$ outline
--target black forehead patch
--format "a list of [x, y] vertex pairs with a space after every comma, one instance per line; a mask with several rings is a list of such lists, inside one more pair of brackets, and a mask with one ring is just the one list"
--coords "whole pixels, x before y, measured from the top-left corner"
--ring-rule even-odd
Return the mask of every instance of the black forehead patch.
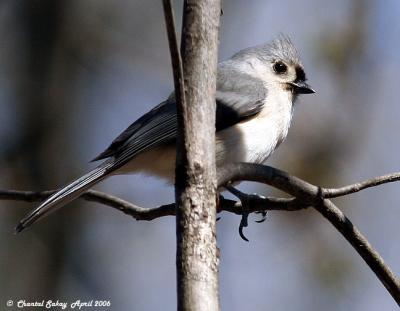
[[299, 81], [306, 81], [306, 76], [304, 70], [301, 66], [296, 66], [296, 80]]

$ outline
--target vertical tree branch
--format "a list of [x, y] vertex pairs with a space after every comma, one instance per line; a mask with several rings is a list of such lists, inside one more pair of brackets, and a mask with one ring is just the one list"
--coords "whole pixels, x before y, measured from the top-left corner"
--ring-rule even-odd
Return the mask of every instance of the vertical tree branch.
[[[175, 87], [178, 115], [178, 126], [176, 180], [175, 192], [177, 205], [177, 276], [178, 310], [219, 310], [218, 289], [218, 251], [216, 243], [216, 191], [217, 185], [215, 163], [215, 100], [218, 35], [220, 9], [220, 0], [185, 0], [184, 5], [181, 48], [183, 62], [181, 66], [173, 22], [173, 17], [170, 0], [163, 0], [166, 22], [174, 72]], [[182, 67], [184, 80], [182, 81]]]
[[180, 105], [186, 105], [186, 102], [184, 90], [183, 70], [182, 59], [179, 49], [174, 20], [174, 14], [173, 9], [171, 4], [171, 0], [163, 0], [163, 7], [166, 26], [168, 39], [172, 65], [174, 81], [175, 97], [177, 103], [180, 103]]

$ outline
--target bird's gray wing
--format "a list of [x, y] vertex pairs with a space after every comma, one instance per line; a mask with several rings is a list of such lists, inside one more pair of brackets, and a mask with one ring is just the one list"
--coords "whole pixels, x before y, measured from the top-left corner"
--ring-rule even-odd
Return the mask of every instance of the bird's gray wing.
[[112, 156], [120, 158], [121, 156], [121, 160], [126, 157], [130, 158], [144, 151], [171, 141], [176, 138], [177, 124], [177, 118], [176, 105], [172, 95], [169, 99], [163, 102], [138, 119], [117, 137], [113, 141], [108, 148], [94, 159], [93, 161], [104, 159]]
[[234, 125], [258, 114], [263, 108], [267, 94], [267, 90], [262, 81], [229, 66], [229, 61], [220, 64], [218, 73], [216, 99], [216, 130], [219, 131]]
[[[115, 157], [115, 168], [123, 165], [139, 153], [165, 144], [175, 142], [177, 134], [177, 113], [176, 102], [172, 94], [169, 99], [154, 108], [132, 124], [114, 140], [108, 148], [93, 160], [94, 161], [111, 157]], [[233, 81], [228, 81], [219, 78], [217, 83], [216, 106], [216, 130], [219, 131], [234, 125], [258, 114], [263, 106], [266, 95], [266, 90], [260, 81], [248, 76], [243, 75]]]

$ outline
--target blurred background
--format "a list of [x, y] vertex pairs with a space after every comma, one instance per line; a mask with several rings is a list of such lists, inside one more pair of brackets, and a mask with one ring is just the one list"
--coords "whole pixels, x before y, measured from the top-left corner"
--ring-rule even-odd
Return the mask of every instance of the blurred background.
[[[166, 97], [173, 88], [172, 75], [161, 1], [106, 0], [0, 0], [0, 189], [41, 190], [57, 188], [93, 167], [89, 161], [109, 145], [111, 140], [132, 122]], [[290, 35], [301, 54], [310, 83], [317, 91], [317, 95], [300, 97], [289, 137], [268, 162], [317, 185], [335, 187], [400, 169], [399, 156], [400, 108], [397, 89], [400, 66], [400, 2], [395, 0], [381, 1], [332, 1], [224, 0], [220, 37], [220, 58], [224, 60], [240, 49], [265, 42], [282, 32]], [[112, 310], [176, 310], [175, 249], [175, 218], [167, 217], [150, 222], [138, 222], [111, 208], [78, 200], [18, 236], [13, 235], [13, 227], [20, 218], [38, 204], [7, 201], [0, 201], [0, 309], [4, 310], [7, 299], [37, 301], [50, 299], [70, 302], [95, 299], [112, 301]], [[242, 242], [238, 234], [239, 216], [223, 213], [218, 224], [218, 242], [221, 252], [220, 275], [220, 295], [222, 310], [395, 310], [397, 306], [382, 285], [358, 255], [332, 226], [311, 208], [302, 212], [271, 212], [263, 225], [252, 222], [245, 232], [251, 243]], [[399, 183], [364, 191], [335, 201], [362, 231], [396, 273], [400, 274]], [[116, 195], [145, 207], [151, 207], [174, 201], [173, 187], [155, 179], [143, 176], [121, 176], [105, 181], [96, 188]], [[242, 184], [241, 190], [263, 194], [278, 194], [254, 184]], [[180, 27], [182, 1], [175, 1], [177, 23]]]

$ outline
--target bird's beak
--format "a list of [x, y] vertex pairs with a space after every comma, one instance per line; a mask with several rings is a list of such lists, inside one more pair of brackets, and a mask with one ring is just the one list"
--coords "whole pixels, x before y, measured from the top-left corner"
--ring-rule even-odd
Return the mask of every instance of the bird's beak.
[[294, 92], [294, 93], [301, 94], [310, 94], [315, 93], [315, 90], [310, 87], [306, 82], [292, 82], [288, 83]]

